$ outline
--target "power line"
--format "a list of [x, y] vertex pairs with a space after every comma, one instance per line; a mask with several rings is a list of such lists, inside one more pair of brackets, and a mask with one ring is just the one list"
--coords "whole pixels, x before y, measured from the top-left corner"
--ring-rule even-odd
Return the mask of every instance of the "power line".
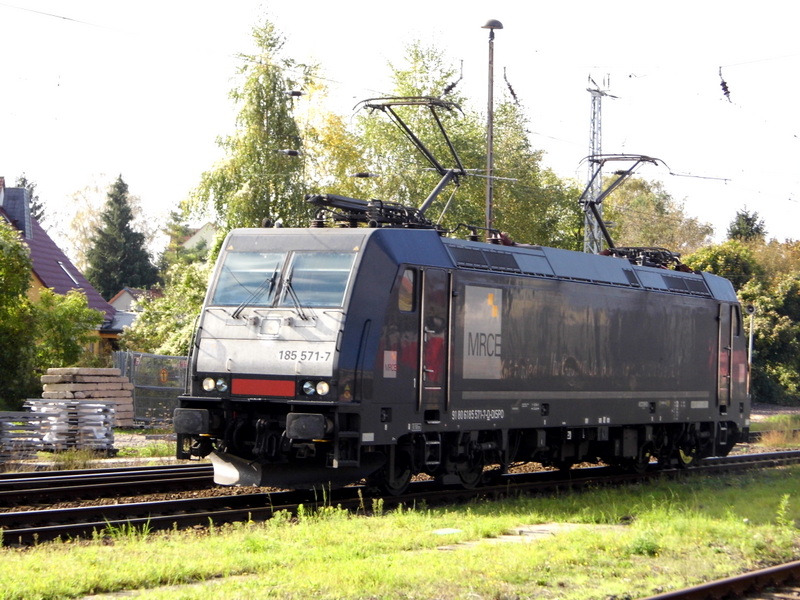
[[104, 29], [111, 29], [113, 28], [66, 16], [30, 8], [17, 6], [3, 2], [0, 2], [0, 6], [40, 15], [62, 20]]
[[717, 181], [721, 181], [727, 183], [732, 180], [729, 178], [710, 176], [697, 175], [686, 173], [680, 173], [669, 171], [669, 175], [677, 177], [699, 179]]
[[794, 54], [781, 55], [777, 56], [767, 57], [734, 63], [727, 64], [721, 66], [726, 68], [731, 67], [736, 67], [748, 65], [763, 62], [767, 62], [790, 59], [796, 57], [800, 57], [800, 53], [792, 53]]

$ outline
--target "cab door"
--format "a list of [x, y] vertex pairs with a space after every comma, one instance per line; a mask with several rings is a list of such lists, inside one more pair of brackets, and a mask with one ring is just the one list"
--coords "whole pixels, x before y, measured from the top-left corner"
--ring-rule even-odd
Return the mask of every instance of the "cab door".
[[421, 384], [418, 405], [426, 422], [432, 423], [439, 422], [446, 407], [447, 391], [449, 376], [450, 277], [448, 272], [440, 269], [425, 269], [422, 273], [422, 296], [419, 365], [420, 363], [419, 380]]
[[719, 325], [718, 348], [718, 365], [717, 370], [718, 376], [717, 397], [718, 405], [722, 407], [726, 407], [730, 404], [731, 398], [731, 376], [733, 336], [732, 323], [732, 313], [735, 309], [735, 305], [724, 304], [720, 304], [718, 321]]

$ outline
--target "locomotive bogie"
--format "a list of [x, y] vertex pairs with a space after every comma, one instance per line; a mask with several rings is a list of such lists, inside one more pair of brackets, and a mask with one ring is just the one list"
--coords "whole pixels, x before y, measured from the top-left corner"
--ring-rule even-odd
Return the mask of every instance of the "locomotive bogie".
[[749, 429], [746, 350], [740, 310], [730, 283], [714, 276], [635, 265], [624, 259], [536, 247], [507, 247], [443, 238], [433, 229], [376, 228], [372, 229], [235, 230], [225, 243], [203, 310], [192, 356], [190, 382], [175, 418], [182, 458], [213, 453], [216, 460], [246, 471], [243, 481], [277, 485], [353, 481], [365, 476], [388, 493], [400, 493], [413, 474], [425, 473], [447, 484], [478, 485], [486, 465], [531, 461], [563, 468], [579, 462], [603, 462], [641, 469], [649, 463], [690, 465], [701, 457], [726, 453]]

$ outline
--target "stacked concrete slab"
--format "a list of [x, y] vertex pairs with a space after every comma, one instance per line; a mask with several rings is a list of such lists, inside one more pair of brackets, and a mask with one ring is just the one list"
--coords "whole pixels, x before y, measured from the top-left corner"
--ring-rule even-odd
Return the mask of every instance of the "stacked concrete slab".
[[105, 404], [113, 407], [115, 415], [114, 427], [133, 427], [134, 412], [133, 407], [133, 386], [126, 377], [122, 376], [120, 370], [115, 368], [96, 368], [70, 367], [68, 368], [50, 368], [41, 379], [43, 386], [42, 400], [66, 401], [91, 404]]
[[41, 434], [38, 422], [31, 420], [31, 412], [0, 412], [0, 463], [15, 459], [24, 459], [34, 457], [37, 451], [41, 449]]
[[62, 451], [72, 449], [103, 451], [111, 451], [114, 446], [114, 435], [113, 431], [114, 409], [110, 403], [93, 403], [71, 400], [28, 400], [23, 407], [30, 409], [31, 423], [37, 423], [41, 441], [41, 449], [47, 451]]

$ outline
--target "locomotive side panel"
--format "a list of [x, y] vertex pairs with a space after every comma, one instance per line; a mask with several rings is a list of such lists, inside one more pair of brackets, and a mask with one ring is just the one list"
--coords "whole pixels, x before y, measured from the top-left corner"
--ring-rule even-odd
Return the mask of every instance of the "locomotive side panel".
[[[625, 260], [577, 255], [569, 269], [584, 275], [606, 278], [601, 283], [558, 277], [554, 268], [544, 277], [461, 268], [444, 269], [410, 266], [398, 270], [395, 283], [416, 281], [415, 299], [421, 309], [412, 315], [399, 312], [397, 288], [387, 307], [387, 318], [376, 359], [374, 403], [380, 407], [379, 416], [364, 421], [364, 435], [374, 444], [416, 444], [418, 466], [434, 475], [471, 465], [460, 477], [474, 478], [477, 466], [490, 458], [508, 463], [515, 456], [512, 445], [525, 450], [517, 456], [551, 464], [569, 464], [572, 460], [597, 458], [643, 468], [651, 454], [658, 454], [660, 463], [678, 455], [688, 464], [695, 457], [727, 452], [749, 424], [744, 345], [738, 305], [729, 301], [728, 289], [717, 281], [723, 300], [714, 298], [697, 274], [676, 276], [662, 269], [646, 269], [639, 275], [648, 282], [647, 290]], [[428, 351], [444, 327], [440, 349], [448, 357], [441, 380], [436, 375]], [[424, 303], [438, 295], [440, 325], [428, 321]], [[430, 295], [427, 284], [435, 273], [445, 273], [444, 282]], [[437, 396], [425, 395], [428, 376], [440, 382]], [[536, 269], [543, 268], [542, 253], [534, 252]], [[448, 446], [449, 458], [430, 448]]]
[[456, 288], [453, 378], [451, 395], [454, 422], [460, 415], [473, 418], [482, 414], [494, 420], [502, 413], [499, 425], [528, 426], [576, 426], [681, 420], [693, 417], [715, 418], [717, 304], [703, 299], [678, 297], [641, 290], [546, 279], [496, 276], [490, 286], [485, 275], [463, 273]]

